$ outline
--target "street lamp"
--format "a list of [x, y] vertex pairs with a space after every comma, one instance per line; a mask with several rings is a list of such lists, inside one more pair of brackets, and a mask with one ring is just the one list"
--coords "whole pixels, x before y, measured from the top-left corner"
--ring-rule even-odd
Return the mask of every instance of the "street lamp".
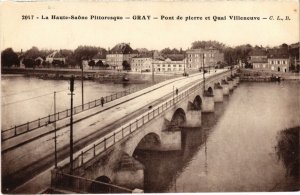
[[55, 168], [57, 168], [57, 134], [56, 121], [56, 117], [57, 119], [56, 114], [56, 91], [54, 91], [54, 146], [55, 152], [54, 150], [55, 155], [54, 153], [55, 157]]
[[208, 64], [209, 68], [209, 74], [210, 72], [210, 68], [212, 60], [212, 50], [210, 50], [210, 63]]
[[81, 67], [81, 85], [82, 99], [82, 110], [84, 110], [84, 93], [83, 78], [83, 62], [82, 60]]
[[74, 90], [74, 77], [72, 74], [70, 81], [70, 93], [71, 97], [70, 114], [70, 155], [69, 153], [70, 157], [70, 174], [74, 173], [73, 172], [73, 98], [74, 92], [73, 94]]
[[202, 55], [203, 59], [202, 57], [203, 61], [202, 65], [203, 67], [203, 83], [204, 81], [203, 88], [203, 93], [205, 90], [205, 72], [204, 59], [205, 55], [204, 57], [204, 51], [203, 53], [203, 57]]

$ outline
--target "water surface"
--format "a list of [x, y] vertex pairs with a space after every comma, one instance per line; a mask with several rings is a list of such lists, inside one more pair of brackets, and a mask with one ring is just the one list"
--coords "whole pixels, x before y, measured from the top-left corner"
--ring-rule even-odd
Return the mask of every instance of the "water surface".
[[230, 96], [222, 103], [216, 105], [215, 113], [203, 115], [202, 119], [203, 127], [195, 129], [182, 129], [182, 151], [162, 152], [136, 151], [138, 158], [146, 167], [145, 174], [145, 192], [215, 192], [258, 191], [275, 191], [292, 190], [296, 188], [285, 183], [292, 178], [286, 175], [286, 170], [276, 154], [275, 147], [278, 141], [277, 137], [281, 130], [299, 125], [300, 107], [299, 103], [300, 91], [300, 82], [283, 82], [281, 83], [241, 83]]

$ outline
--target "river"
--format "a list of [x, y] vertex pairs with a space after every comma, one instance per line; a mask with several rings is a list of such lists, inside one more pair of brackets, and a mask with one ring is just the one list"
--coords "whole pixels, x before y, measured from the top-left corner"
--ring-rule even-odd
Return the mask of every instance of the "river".
[[[275, 146], [277, 145], [279, 132], [287, 128], [299, 126], [300, 106], [300, 82], [283, 82], [279, 83], [241, 83], [229, 97], [224, 98], [224, 102], [215, 105], [215, 113], [202, 115], [202, 128], [182, 129], [182, 151], [164, 152], [136, 151], [134, 156], [145, 165], [145, 192], [225, 192], [248, 191], [279, 191], [294, 190], [295, 186], [285, 182], [293, 179], [286, 175], [286, 168], [276, 155]], [[2, 128], [29, 121], [53, 113], [53, 92], [57, 90], [57, 110], [63, 110], [69, 107], [70, 102], [68, 81], [44, 80], [14, 75], [2, 75], [1, 79], [2, 93]], [[85, 102], [89, 101], [124, 90], [130, 87], [140, 86], [141, 85], [103, 84], [85, 80]], [[81, 85], [80, 81], [75, 81], [75, 105], [79, 105], [81, 101]]]
[[[1, 75], [1, 103], [2, 115], [1, 130], [5, 129], [31, 121], [47, 116], [54, 113], [54, 91], [56, 91], [56, 111], [62, 111], [67, 109], [70, 107], [69, 82], [68, 80], [44, 80], [33, 77], [25, 77], [21, 75]], [[109, 95], [129, 89], [127, 88], [142, 87], [147, 84], [121, 84], [107, 83], [103, 84], [91, 81], [84, 81], [84, 102], [86, 103], [100, 98]], [[81, 80], [75, 80], [74, 102], [74, 106], [81, 105]]]
[[286, 174], [286, 169], [281, 160], [278, 159], [275, 148], [277, 144], [279, 132], [287, 128], [295, 127], [300, 125], [299, 119], [300, 113], [300, 82], [283, 82], [279, 83], [241, 83], [230, 96], [229, 98], [225, 98], [224, 102], [216, 104], [215, 113], [211, 114], [204, 114], [202, 117], [203, 128], [187, 129], [182, 129], [182, 151], [165, 152], [135, 151], [135, 157], [145, 165], [145, 177], [144, 182], [145, 188], [145, 192], [214, 192], [287, 191], [296, 190], [295, 179]]

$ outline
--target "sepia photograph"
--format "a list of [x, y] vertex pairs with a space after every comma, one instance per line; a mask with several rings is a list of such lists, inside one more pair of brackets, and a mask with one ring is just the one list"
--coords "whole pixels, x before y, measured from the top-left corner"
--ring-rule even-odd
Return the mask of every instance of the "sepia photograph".
[[300, 117], [299, 0], [171, 0], [65, 1], [0, 1], [1, 100], [1, 194], [52, 194], [169, 193], [298, 192], [300, 188], [300, 145]]

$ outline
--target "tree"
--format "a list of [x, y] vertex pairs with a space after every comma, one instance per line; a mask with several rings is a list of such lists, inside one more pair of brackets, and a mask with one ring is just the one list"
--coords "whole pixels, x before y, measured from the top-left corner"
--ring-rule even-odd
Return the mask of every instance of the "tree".
[[26, 68], [34, 68], [35, 66], [35, 61], [31, 58], [27, 58], [23, 60], [23, 64], [24, 64]]
[[3, 51], [2, 50], [1, 57], [1, 65], [4, 67], [12, 67], [10, 66], [15, 65], [19, 64], [19, 62], [18, 55], [14, 52], [12, 48], [8, 48]]
[[88, 65], [92, 67], [92, 69], [95, 65], [95, 61], [93, 60], [92, 60], [88, 62]]
[[37, 59], [35, 58], [40, 57], [42, 56], [42, 54], [37, 47], [33, 46], [35, 47], [33, 47], [25, 52], [24, 54], [25, 58]]
[[159, 52], [163, 55], [167, 54], [171, 54], [172, 52], [173, 51], [169, 48], [165, 48]]
[[225, 44], [222, 43], [217, 41], [213, 41], [209, 40], [210, 41], [196, 41], [192, 43], [192, 49], [198, 49], [202, 48], [203, 49], [211, 47], [216, 49], [223, 50], [225, 48]]
[[122, 62], [123, 70], [131, 70], [131, 67], [129, 63], [128, 63], [126, 60]]
[[98, 47], [86, 46], [80, 46], [74, 50], [74, 56], [77, 63], [77, 64], [81, 64], [82, 60], [89, 60], [93, 58], [98, 52], [106, 52], [106, 50], [102, 48]]
[[103, 60], [99, 60], [95, 65], [95, 66], [100, 67], [104, 67], [104, 65], [102, 61]]

